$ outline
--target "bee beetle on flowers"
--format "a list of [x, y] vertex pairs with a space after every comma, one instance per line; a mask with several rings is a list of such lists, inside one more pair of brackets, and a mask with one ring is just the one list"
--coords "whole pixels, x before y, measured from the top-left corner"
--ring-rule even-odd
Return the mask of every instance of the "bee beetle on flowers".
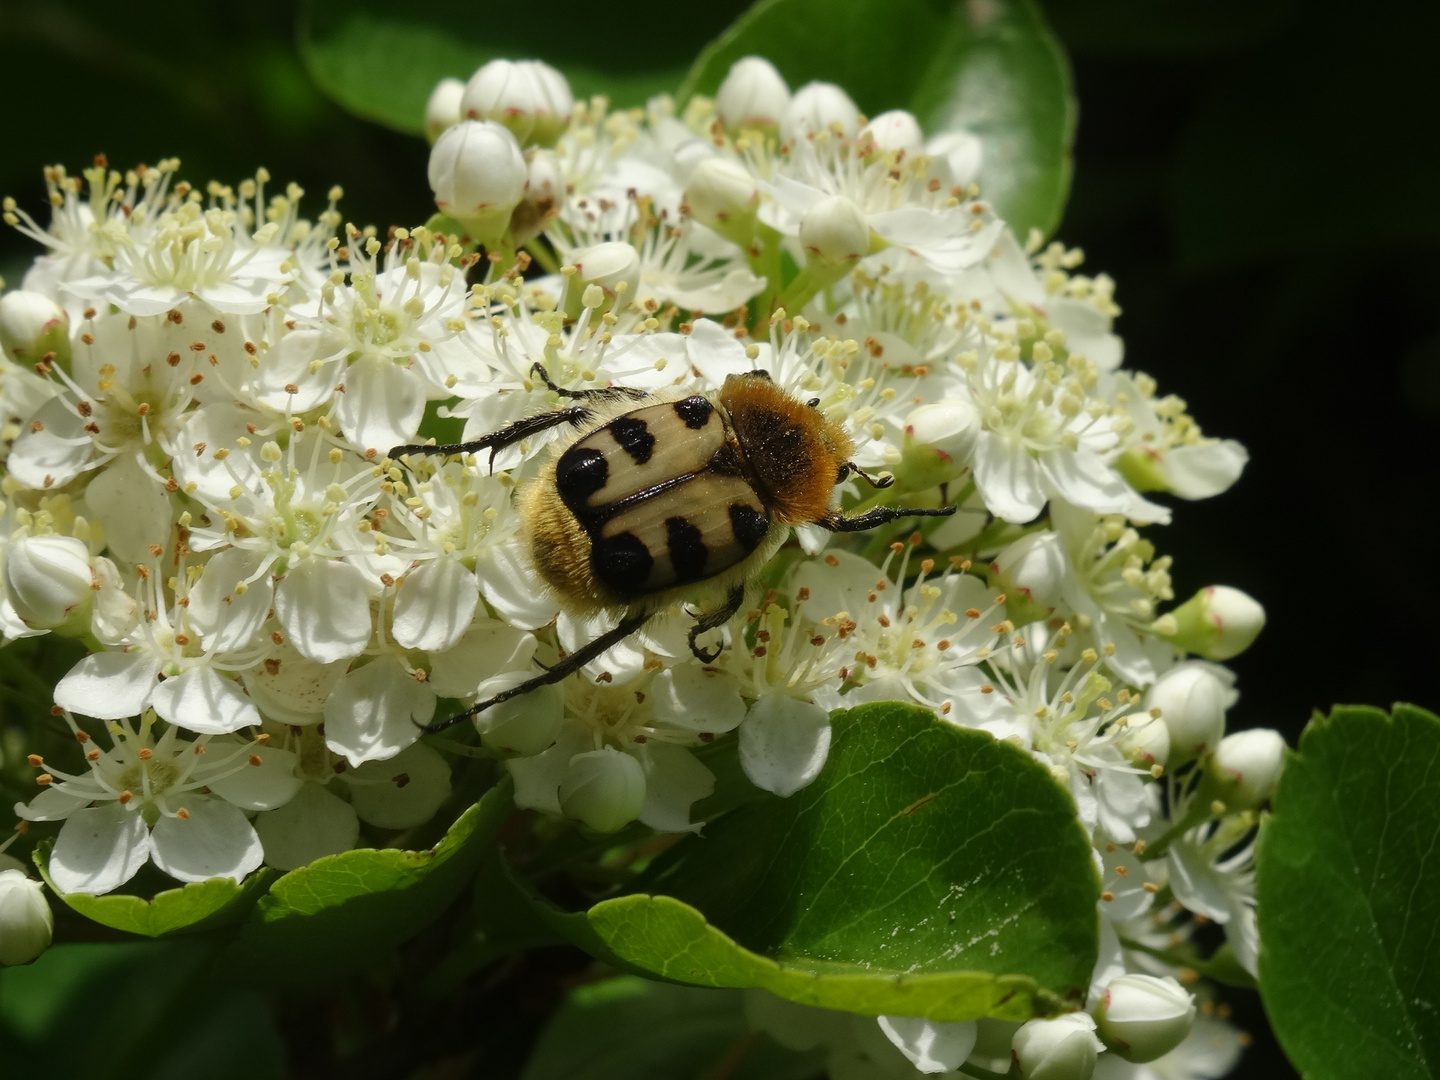
[[491, 465], [499, 450], [553, 427], [568, 423], [581, 431], [515, 493], [533, 566], [564, 606], [579, 616], [618, 611], [619, 623], [544, 672], [428, 729], [434, 731], [474, 716], [499, 703], [566, 677], [641, 628], [658, 611], [703, 592], [722, 599], [716, 609], [699, 614], [688, 635], [692, 653], [707, 664], [720, 652], [699, 647], [697, 637], [727, 624], [743, 605], [747, 584], [781, 547], [794, 526], [810, 523], [835, 532], [864, 531], [907, 516], [950, 516], [956, 508], [877, 507], [851, 517], [831, 508], [834, 487], [853, 473], [879, 489], [892, 484], [891, 476], [873, 477], [849, 460], [854, 444], [841, 425], [773, 383], [766, 371], [730, 375], [716, 394], [655, 393], [621, 386], [573, 392], [556, 386], [538, 363], [532, 373], [571, 404], [517, 421], [479, 440], [458, 444], [398, 446], [389, 457], [489, 452]]

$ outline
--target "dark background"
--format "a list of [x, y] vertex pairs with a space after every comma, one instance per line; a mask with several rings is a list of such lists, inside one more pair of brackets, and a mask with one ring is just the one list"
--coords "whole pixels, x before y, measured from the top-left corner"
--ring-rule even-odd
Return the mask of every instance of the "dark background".
[[[1072, 60], [1080, 109], [1073, 195], [1058, 236], [1116, 279], [1128, 364], [1156, 375], [1162, 391], [1180, 394], [1208, 433], [1242, 440], [1253, 457], [1241, 482], [1222, 498], [1179, 506], [1174, 528], [1156, 531], [1160, 551], [1174, 554], [1178, 596], [1212, 582], [1238, 585], [1266, 604], [1270, 622], [1255, 647], [1234, 662], [1243, 694], [1232, 723], [1279, 727], [1293, 743], [1310, 712], [1343, 702], [1440, 704], [1434, 679], [1440, 575], [1426, 520], [1440, 486], [1435, 445], [1440, 426], [1440, 103], [1433, 52], [1440, 16], [1432, 3], [1271, 0], [1051, 0], [1045, 7]], [[281, 183], [293, 177], [312, 193], [312, 212], [332, 182], [346, 185], [342, 210], [356, 222], [412, 223], [428, 204], [424, 143], [350, 118], [314, 89], [294, 50], [295, 5], [272, 0], [235, 5], [28, 3], [0, 2], [0, 187], [45, 221], [39, 166], [63, 161], [74, 173], [100, 150], [118, 167], [178, 154], [190, 179], [237, 181], [263, 162]], [[516, 52], [556, 57], [623, 48], [664, 49], [682, 63], [745, 6], [742, 2], [627, 4], [623, 13], [569, 0], [547, 0], [543, 25], [520, 27]], [[1257, 1039], [1237, 1077], [1293, 1077], [1268, 1035], [1255, 995], [1232, 994], [1237, 1018]], [[284, 1026], [299, 1076], [370, 1075], [343, 1046], [310, 1046], [291, 1022]], [[15, 287], [35, 248], [16, 232], [0, 231], [0, 271]], [[524, 1002], [470, 987], [470, 1003], [523, 1026]], [[337, 1002], [307, 1002], [305, 1011], [339, 1009]]]

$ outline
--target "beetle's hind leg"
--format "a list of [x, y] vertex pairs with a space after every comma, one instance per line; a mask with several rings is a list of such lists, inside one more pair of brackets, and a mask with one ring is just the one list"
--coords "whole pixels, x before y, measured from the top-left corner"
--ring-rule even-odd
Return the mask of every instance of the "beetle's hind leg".
[[388, 453], [388, 457], [395, 460], [406, 454], [427, 455], [448, 455], [489, 451], [489, 465], [492, 473], [496, 454], [501, 450], [530, 436], [562, 424], [582, 425], [593, 417], [592, 410], [582, 406], [573, 406], [522, 418], [478, 440], [451, 444], [413, 444], [394, 447]]
[[541, 362], [535, 362], [530, 370], [530, 374], [543, 382], [548, 389], [564, 398], [573, 400], [610, 401], [621, 398], [633, 400], [640, 400], [649, 396], [649, 391], [630, 387], [618, 386], [603, 387], [576, 391], [560, 387], [552, 381]]
[[893, 521], [909, 517], [943, 517], [952, 515], [957, 509], [954, 505], [935, 509], [928, 509], [904, 507], [878, 507], [850, 518], [836, 511], [814, 523], [830, 531], [839, 533], [865, 531]]
[[852, 462], [844, 463], [840, 468], [836, 483], [843, 483], [851, 473], [863, 478], [872, 488], [879, 489], [887, 488], [893, 485], [895, 481], [894, 476], [889, 474], [873, 475]]
[[703, 650], [697, 644], [698, 637], [705, 632], [725, 626], [734, 616], [743, 604], [746, 590], [743, 583], [734, 586], [730, 589], [721, 608], [701, 615], [696, 620], [688, 635], [688, 644], [693, 655], [703, 663], [708, 664], [717, 659], [724, 647], [723, 641], [712, 650]]
[[542, 673], [510, 689], [477, 703], [469, 708], [442, 721], [420, 726], [425, 733], [434, 733], [466, 720], [474, 718], [495, 705], [523, 695], [541, 687], [559, 682], [581, 668], [636, 631], [650, 618], [652, 612], [643, 612], [623, 619], [613, 628], [565, 657]]

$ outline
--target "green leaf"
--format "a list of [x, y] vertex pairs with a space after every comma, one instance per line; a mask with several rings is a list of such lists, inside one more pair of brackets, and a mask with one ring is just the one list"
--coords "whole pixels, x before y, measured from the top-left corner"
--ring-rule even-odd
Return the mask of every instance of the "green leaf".
[[326, 857], [281, 876], [259, 902], [227, 955], [238, 974], [272, 981], [278, 971], [307, 981], [366, 969], [432, 921], [451, 903], [473, 876], [514, 804], [508, 776], [459, 817], [435, 848], [417, 852], [388, 849], [358, 849]]
[[721, 1064], [729, 1067], [723, 1074], [730, 1080], [806, 1080], [823, 1074], [823, 1063], [817, 1054], [785, 1050], [768, 1038], [752, 1032], [744, 1018], [740, 992], [702, 989], [664, 984], [623, 975], [574, 990], [544, 1029], [521, 1080], [670, 1080], [721, 1075]]
[[113, 893], [99, 896], [81, 893], [63, 893], [51, 879], [48, 864], [52, 843], [47, 841], [36, 847], [32, 857], [48, 885], [69, 907], [81, 915], [107, 927], [151, 938], [179, 932], [206, 930], [240, 921], [250, 910], [272, 881], [278, 877], [278, 872], [263, 868], [239, 884], [228, 878], [214, 878], [159, 892], [148, 899], [139, 896]]
[[[469, 0], [436, 0], [420, 5], [395, 4], [381, 0], [308, 0], [302, 7], [299, 37], [301, 54], [312, 77], [324, 92], [349, 111], [404, 132], [423, 133], [425, 102], [442, 77], [468, 78], [481, 64], [498, 57], [521, 59], [538, 55], [562, 69], [578, 99], [605, 93], [617, 107], [639, 105], [652, 95], [673, 91], [684, 74], [683, 61], [704, 38], [689, 46], [683, 28], [662, 48], [650, 48], [636, 35], [642, 13], [631, 11], [623, 18], [611, 19], [593, 7], [557, 2], [540, 18], [508, 18], [492, 14]], [[650, 3], [654, 17], [667, 18], [664, 4]], [[607, 49], [602, 38], [626, 36]], [[720, 4], [717, 13], [723, 18], [729, 4]], [[703, 34], [710, 20], [700, 19]]]
[[1374, 708], [1342, 707], [1312, 720], [1286, 765], [1269, 820], [1263, 824], [1257, 856], [1257, 909], [1260, 933], [1259, 982], [1271, 1023], [1291, 1060], [1309, 1080], [1423, 1080], [1440, 1076], [1440, 966], [1436, 961], [1440, 903], [1440, 718], [1413, 706], [1397, 705], [1390, 716]]
[[987, 1016], [1021, 1020], [1055, 1011], [1082, 998], [1098, 951], [1098, 878], [1070, 797], [1030, 755], [985, 733], [954, 727], [913, 706], [879, 702], [836, 714], [830, 758], [816, 781], [789, 799], [770, 798], [744, 805], [658, 859], [642, 884], [650, 892], [603, 901], [582, 914], [569, 915], [537, 903], [552, 927], [603, 960], [637, 973], [702, 987], [762, 987], [799, 1003], [870, 1014], [920, 1015], [955, 1021]]
[[979, 136], [985, 146], [980, 188], [1023, 241], [1032, 226], [1050, 234], [1058, 224], [1068, 192], [1076, 113], [1068, 64], [1033, 0], [990, 0], [955, 3], [944, 0], [855, 0], [841, 5], [829, 0], [761, 0], [698, 57], [680, 92], [713, 94], [733, 63], [746, 55], [763, 55], [776, 65], [793, 89], [815, 79], [841, 84], [867, 115], [902, 107], [915, 113], [930, 136], [962, 126]]

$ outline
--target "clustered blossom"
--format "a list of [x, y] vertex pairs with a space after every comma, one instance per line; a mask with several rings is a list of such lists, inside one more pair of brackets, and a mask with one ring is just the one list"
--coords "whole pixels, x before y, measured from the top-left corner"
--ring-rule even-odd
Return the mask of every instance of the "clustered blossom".
[[[685, 643], [694, 610], [677, 605], [567, 679], [476, 716], [482, 750], [507, 761], [520, 805], [610, 833], [636, 820], [661, 831], [699, 830], [691, 809], [717, 782], [695, 750], [731, 738], [751, 782], [784, 797], [811, 783], [827, 759], [830, 710], [872, 700], [908, 700], [1031, 752], [1072, 794], [1105, 876], [1103, 953], [1091, 994], [1095, 1021], [1015, 1033], [1018, 1068], [1068, 1053], [1111, 1076], [1161, 1075], [1141, 1062], [1234, 1034], [1218, 1019], [1200, 1023], [1174, 976], [1195, 916], [1223, 924], [1237, 961], [1254, 971], [1252, 832], [1280, 767], [1278, 735], [1224, 732], [1235, 679], [1222, 665], [1260, 632], [1264, 610], [1238, 590], [1215, 585], [1180, 603], [1151, 528], [1170, 522], [1171, 502], [1223, 493], [1246, 465], [1240, 444], [1211, 437], [1146, 374], [1125, 368], [1112, 281], [1080, 273], [1082, 253], [1012, 233], [977, 188], [984, 144], [966, 131], [926, 136], [903, 110], [868, 118], [833, 84], [790, 89], [766, 60], [740, 60], [714, 98], [612, 111], [604, 99], [576, 102], [560, 74], [537, 62], [498, 61], [436, 88], [426, 112], [437, 215], [423, 226], [376, 231], [344, 222], [336, 188], [313, 221], [301, 216], [298, 188], [268, 195], [265, 171], [235, 187], [181, 183], [174, 160], [120, 174], [100, 160], [80, 178], [47, 169], [48, 226], [6, 201], [4, 218], [45, 246], [19, 288], [0, 297], [3, 489], [0, 500], [0, 627], [7, 638], [57, 632], [91, 649], [55, 687], [56, 708], [85, 749], [85, 767], [64, 772], [36, 759], [44, 791], [16, 811], [29, 820], [62, 822], [50, 870], [60, 889], [104, 893], [151, 861], [181, 881], [298, 865], [359, 843], [361, 824], [397, 830], [428, 820], [449, 795], [449, 765], [420, 726], [518, 684], [613, 626], [617, 615], [578, 614], [538, 584], [515, 499], [570, 428], [551, 428], [482, 459], [387, 453], [441, 433], [470, 440], [557, 405], [559, 394], [618, 385], [665, 393], [716, 391], [728, 375], [758, 369], [848, 429], [858, 465], [895, 478], [888, 489], [841, 484], [838, 505], [955, 505], [954, 516], [840, 538], [808, 526], [753, 586], [739, 617], [703, 640], [729, 646], [706, 664]], [[921, 1072], [955, 1069], [980, 1037], [895, 1020], [879, 1030]], [[1155, 1036], [1145, 996], [1184, 1004], [1184, 1019]]]

